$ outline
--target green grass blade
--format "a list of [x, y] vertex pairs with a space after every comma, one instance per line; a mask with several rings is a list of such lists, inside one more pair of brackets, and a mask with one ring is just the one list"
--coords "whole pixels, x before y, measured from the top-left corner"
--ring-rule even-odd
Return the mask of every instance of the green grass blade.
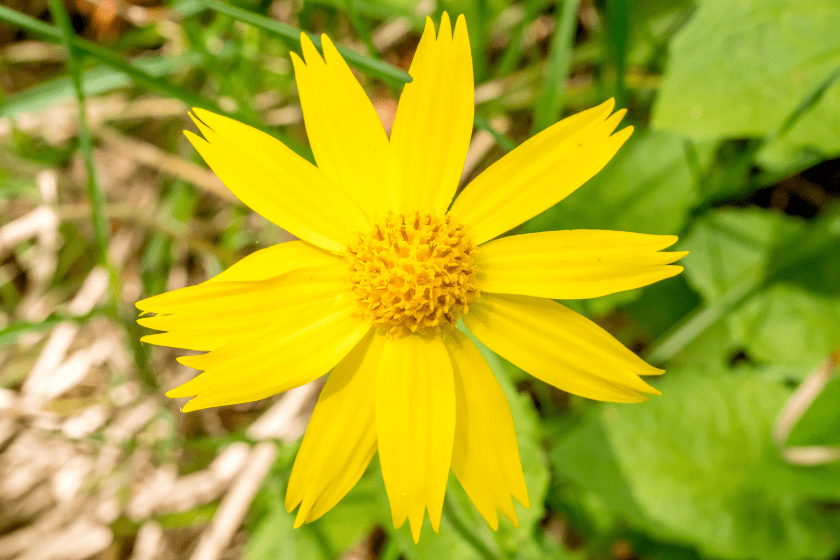
[[531, 0], [526, 2], [525, 13], [522, 19], [511, 29], [510, 38], [501, 55], [500, 61], [493, 74], [495, 78], [502, 78], [507, 76], [515, 70], [519, 61], [523, 54], [522, 44], [526, 28], [530, 28], [534, 21], [544, 8], [546, 3], [545, 0]]
[[[237, 20], [275, 34], [299, 46], [302, 31], [294, 27], [243, 9], [215, 0], [197, 0], [202, 4], [217, 12], [225, 14]], [[358, 53], [340, 45], [336, 45], [337, 49], [350, 65], [365, 73], [379, 78], [389, 83], [397, 85], [411, 82], [411, 77], [405, 72], [386, 63]], [[310, 37], [317, 47], [321, 47], [320, 37], [313, 34]]]
[[[230, 116], [281, 139], [285, 144], [307, 160], [314, 161], [308, 148], [250, 118], [247, 114], [242, 112], [231, 114], [221, 109], [218, 105], [191, 92], [143, 70], [139, 61], [126, 62], [117, 54], [92, 42], [73, 36], [71, 40], [72, 45], [80, 52], [100, 61], [109, 66], [124, 73], [140, 86], [180, 100], [189, 106], [202, 108], [215, 113]], [[50, 25], [0, 5], [0, 21], [6, 21], [54, 42], [63, 42], [61, 31]]]
[[560, 17], [552, 39], [550, 56], [546, 66], [541, 92], [536, 104], [531, 134], [533, 135], [543, 130], [558, 120], [563, 109], [563, 96], [572, 58], [572, 50], [579, 0], [565, 0]]
[[497, 143], [503, 150], [507, 152], [511, 151], [517, 147], [517, 143], [505, 135], [495, 130], [490, 123], [481, 117], [476, 115], [474, 118], [474, 125], [478, 128], [487, 131], [493, 136]]
[[840, 75], [840, 66], [832, 72], [812, 91], [808, 93], [791, 113], [787, 117], [776, 132], [770, 135], [764, 142], [768, 142], [773, 139], [783, 136], [792, 129], [809, 110], [820, 102], [826, 92], [829, 88]]
[[[65, 76], [38, 84], [4, 99], [0, 109], [0, 118], [9, 118], [21, 113], [32, 113], [37, 112], [49, 106], [54, 102], [74, 96], [75, 92], [71, 77]], [[89, 95], [98, 95], [131, 85], [131, 79], [122, 72], [104, 64], [85, 71], [82, 77], [83, 90]], [[130, 62], [135, 67], [157, 78], [185, 65], [190, 57], [156, 56], [136, 59]]]
[[627, 95], [625, 79], [626, 63], [626, 54], [628, 50], [629, 24], [628, 16], [631, 10], [629, 0], [606, 0], [605, 26], [607, 31], [604, 37], [606, 43], [606, 49], [616, 72], [614, 93], [617, 108], [626, 106]]
[[[474, 79], [478, 82], [483, 82], [486, 78], [486, 63], [487, 57], [485, 51], [486, 47], [488, 24], [487, 20], [489, 11], [487, 4], [487, 0], [473, 0], [466, 6], [468, 10], [464, 15], [466, 19], [472, 55]], [[457, 18], [457, 14], [450, 14], [454, 22]]]
[[62, 0], [48, 0], [49, 8], [53, 19], [61, 29], [63, 42], [68, 54], [67, 66], [77, 98], [79, 133], [79, 147], [83, 156], [87, 178], [86, 190], [91, 206], [92, 223], [98, 251], [98, 262], [109, 271], [111, 302], [115, 311], [118, 305], [120, 292], [120, 283], [116, 271], [109, 261], [108, 252], [110, 241], [110, 223], [106, 214], [104, 198], [98, 184], [94, 159], [91, 134], [87, 119], [86, 101], [82, 77], [82, 65], [73, 41], [75, 33]]
[[[199, 107], [216, 112], [220, 112], [219, 108], [214, 104], [188, 91], [129, 64], [118, 55], [104, 47], [73, 35], [68, 42], [79, 52], [90, 56], [126, 74], [141, 86], [154, 90], [179, 99], [190, 105]], [[52, 41], [60, 43], [64, 40], [60, 29], [0, 5], [0, 19]]]
[[757, 278], [749, 278], [740, 284], [734, 287], [712, 304], [705, 306], [693, 313], [662, 339], [654, 343], [646, 354], [645, 359], [653, 363], [666, 363], [718, 322], [730, 314], [739, 306], [757, 293], [762, 288], [762, 280]]
[[367, 49], [369, 55], [376, 60], [380, 60], [380, 57], [374, 44], [371, 35], [370, 30], [363, 20], [359, 16], [356, 9], [354, 0], [344, 0], [344, 6], [351, 23], [358, 36], [362, 39]]

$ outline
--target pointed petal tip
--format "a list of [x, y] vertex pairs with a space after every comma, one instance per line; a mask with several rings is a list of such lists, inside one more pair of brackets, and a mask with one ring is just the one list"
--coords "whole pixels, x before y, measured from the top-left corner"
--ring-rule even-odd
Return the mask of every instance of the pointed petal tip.
[[202, 369], [201, 366], [196, 364], [195, 359], [200, 358], [206, 354], [198, 354], [200, 355], [184, 356], [180, 356], [176, 358], [176, 361], [181, 364], [194, 369]]
[[203, 406], [200, 400], [196, 397], [194, 397], [181, 408], [181, 413], [186, 413], [208, 408], [207, 406]]
[[165, 395], [166, 397], [175, 399], [180, 398], [192, 397], [196, 395], [193, 393], [188, 390], [186, 391], [182, 390], [185, 384], [183, 384], [166, 392]]
[[199, 146], [210, 143], [207, 140], [189, 130], [184, 130], [183, 132], [185, 136], [192, 145], [196, 150], [200, 150]]
[[290, 499], [290, 494], [287, 488], [287, 493], [284, 502], [284, 506], [287, 512], [291, 513], [299, 504], [300, 502], [299, 500], [297, 501]]
[[412, 536], [414, 543], [418, 544], [422, 527], [422, 521], [418, 524], [413, 522], [409, 520]]
[[303, 508], [301, 508], [298, 512], [293, 527], [296, 529], [300, 528], [306, 521], [305, 516], [303, 512]]
[[295, 72], [298, 73], [306, 66], [304, 62], [301, 58], [295, 51], [290, 52], [290, 57], [292, 61]]

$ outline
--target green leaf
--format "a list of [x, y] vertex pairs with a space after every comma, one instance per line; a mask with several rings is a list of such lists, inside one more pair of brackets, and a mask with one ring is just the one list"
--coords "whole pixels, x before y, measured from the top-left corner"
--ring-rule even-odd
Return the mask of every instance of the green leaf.
[[821, 485], [823, 499], [837, 496], [836, 482], [840, 469], [811, 469], [786, 465], [778, 456], [771, 438], [773, 421], [791, 392], [780, 382], [769, 379], [758, 372], [741, 371], [727, 375], [685, 371], [670, 374], [657, 386], [664, 394], [640, 405], [603, 405], [552, 452], [552, 464], [566, 481], [590, 489], [632, 526], [662, 540], [697, 547], [702, 554], [720, 558], [748, 558], [778, 560], [831, 557], [840, 550], [840, 514], [824, 510], [810, 499], [818, 496]]
[[799, 365], [804, 373], [824, 360], [840, 344], [840, 298], [821, 296], [790, 285], [778, 284], [767, 289], [749, 300], [728, 319], [733, 339], [744, 341], [752, 358], [772, 363]]
[[697, 221], [693, 229], [683, 240], [681, 247], [690, 253], [681, 261], [686, 269], [684, 274], [691, 284], [709, 301], [717, 300], [745, 279], [761, 279], [766, 275], [773, 249], [805, 227], [801, 221], [779, 213], [754, 208], [750, 209], [724, 209], [710, 213]]
[[[581, 228], [590, 229], [604, 229], [661, 234], [676, 234], [682, 227], [697, 198], [696, 186], [683, 141], [678, 137], [667, 133], [637, 131], [603, 170], [563, 201], [522, 225], [523, 232]], [[709, 155], [705, 149], [701, 159], [706, 160]]]
[[[696, 139], [728, 137], [761, 137], [779, 131], [801, 103], [809, 98], [840, 66], [840, 4], [833, 0], [743, 0], [736, 2], [725, 0], [704, 0], [690, 21], [675, 37], [670, 46], [670, 58], [653, 114], [653, 128], [678, 132]], [[787, 165], [801, 157], [802, 150], [817, 150], [826, 155], [840, 153], [840, 142], [836, 134], [838, 123], [836, 85], [786, 134], [773, 143], [763, 155], [763, 160], [775, 167]]]
[[836, 78], [826, 91], [790, 130], [768, 141], [758, 153], [758, 162], [769, 171], [782, 172], [808, 168], [824, 160], [840, 154], [840, 135], [836, 134], [840, 127], [840, 84]]
[[836, 249], [840, 240], [836, 217], [830, 214], [813, 224], [762, 209], [723, 209], [703, 216], [681, 245], [691, 253], [683, 260], [687, 279], [704, 297], [708, 305], [702, 312], [713, 317], [696, 328], [710, 328], [713, 323], [724, 319], [729, 330], [729, 344], [743, 344], [754, 359], [810, 368], [821, 362], [837, 345], [840, 335], [840, 288], [836, 281], [840, 265]]
[[825, 386], [819, 395], [809, 407], [791, 431], [787, 441], [788, 446], [835, 446], [840, 445], [840, 409], [837, 405], [840, 401], [840, 377], [835, 376]]

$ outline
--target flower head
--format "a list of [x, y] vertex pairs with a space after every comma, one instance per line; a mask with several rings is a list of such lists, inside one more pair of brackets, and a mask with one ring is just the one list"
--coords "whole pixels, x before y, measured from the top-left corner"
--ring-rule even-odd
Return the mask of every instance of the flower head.
[[676, 241], [676, 237], [592, 230], [555, 231], [495, 238], [560, 201], [600, 170], [631, 134], [631, 126], [614, 133], [624, 111], [614, 113], [612, 100], [563, 120], [528, 141], [483, 172], [452, 203], [461, 175], [474, 120], [472, 62], [464, 19], [460, 16], [453, 31], [445, 13], [438, 34], [429, 19], [409, 72], [414, 80], [403, 89], [391, 136], [387, 136], [367, 96], [327, 36], [323, 36], [323, 58], [303, 34], [303, 60], [292, 55], [308, 136], [318, 166], [312, 165], [272, 137], [233, 120], [196, 108], [194, 120], [205, 138], [185, 133], [210, 166], [245, 204], [300, 238], [255, 252], [208, 282], [142, 300], [137, 307], [156, 316], [140, 318], [139, 323], [163, 332], [144, 337], [145, 342], [207, 352], [178, 360], [204, 372], [166, 395], [191, 398], [183, 412], [266, 398], [329, 373], [293, 468], [286, 499], [289, 510], [299, 506], [297, 524], [314, 520], [334, 506], [354, 486], [377, 451], [396, 527], [408, 520], [416, 541], [427, 509], [434, 530], [438, 529], [448, 474], [451, 468], [481, 514], [496, 529], [498, 510], [516, 524], [513, 497], [528, 508], [528, 495], [520, 463], [513, 420], [506, 398], [474, 343], [455, 326], [459, 320], [488, 347], [534, 376], [565, 391], [599, 400], [636, 403], [657, 392], [639, 377], [660, 374], [599, 327], [552, 299], [591, 298], [647, 285], [681, 272], [675, 261], [685, 254], [659, 252]]

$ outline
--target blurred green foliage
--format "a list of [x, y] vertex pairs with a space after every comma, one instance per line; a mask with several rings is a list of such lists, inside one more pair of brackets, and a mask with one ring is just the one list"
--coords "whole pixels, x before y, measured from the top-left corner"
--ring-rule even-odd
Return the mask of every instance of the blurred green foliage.
[[[785, 458], [783, 447], [840, 445], [840, 382], [834, 377], [799, 419], [783, 417], [783, 408], [801, 382], [840, 348], [840, 205], [840, 76], [840, 4], [835, 0], [640, 0], [566, 1], [449, 0], [430, 4], [436, 22], [443, 10], [467, 15], [478, 85], [493, 81], [501, 91], [477, 105], [477, 126], [486, 129], [500, 116], [513, 123], [505, 136], [492, 129], [505, 150], [564, 116], [614, 95], [627, 108], [636, 132], [607, 168], [564, 201], [519, 227], [518, 232], [584, 228], [680, 235], [676, 250], [689, 250], [683, 275], [646, 288], [593, 301], [565, 302], [593, 318], [668, 373], [654, 384], [664, 394], [639, 405], [599, 404], [558, 393], [484, 350], [513, 408], [532, 510], [518, 509], [521, 525], [490, 531], [452, 477], [440, 534], [427, 526], [417, 546], [405, 528], [394, 530], [376, 460], [355, 489], [325, 517], [296, 531], [282, 503], [295, 448], [286, 448], [251, 510], [246, 559], [331, 559], [376, 529], [382, 559], [499, 558], [604, 558], [789, 560], [832, 559], [840, 553], [840, 464], [796, 465]], [[79, 76], [88, 97], [126, 88], [135, 93], [154, 91], [232, 115], [266, 130], [310, 158], [301, 126], [267, 127], [255, 100], [266, 91], [290, 102], [296, 97], [288, 51], [299, 48], [294, 29], [271, 20], [270, 1], [240, 0], [225, 8], [209, 0], [176, 0], [171, 4], [185, 15], [179, 24], [180, 52], [133, 55], [138, 50], [153, 51], [160, 38], [154, 26], [127, 32], [110, 47], [72, 42], [84, 65]], [[176, 256], [188, 250], [210, 270], [219, 270], [260, 244], [280, 241], [279, 233], [244, 234], [245, 208], [226, 208], [224, 228], [211, 240], [185, 233], [192, 219], [212, 219], [219, 208], [180, 179], [161, 184], [162, 221], [149, 231], [139, 268], [146, 294], [161, 292]], [[424, 25], [415, 3], [402, 0], [318, 0], [290, 4], [297, 27], [361, 46], [353, 60], [369, 92], [397, 91], [405, 60], [398, 54], [372, 52], [372, 28], [403, 17], [416, 37]], [[59, 72], [0, 100], [0, 118], [34, 112], [75, 94], [71, 78]], [[94, 266], [84, 247], [94, 239], [68, 230], [56, 283], [72, 283], [73, 267]], [[15, 157], [40, 164], [66, 161], [71, 154], [19, 137]], [[0, 18], [49, 40], [61, 41], [61, 32], [41, 21], [26, 22], [3, 7]], [[180, 120], [159, 131], [156, 142], [168, 152], [177, 152]], [[0, 184], [10, 198], [27, 191], [16, 174], [0, 175]], [[38, 325], [15, 323], [0, 330], [0, 342], [56, 321]], [[7, 283], [1, 296], [12, 307], [21, 296]], [[773, 436], [784, 421], [793, 423], [786, 442]], [[505, 151], [497, 148], [479, 166], [486, 167]], [[414, 49], [411, 39], [399, 51]]]

